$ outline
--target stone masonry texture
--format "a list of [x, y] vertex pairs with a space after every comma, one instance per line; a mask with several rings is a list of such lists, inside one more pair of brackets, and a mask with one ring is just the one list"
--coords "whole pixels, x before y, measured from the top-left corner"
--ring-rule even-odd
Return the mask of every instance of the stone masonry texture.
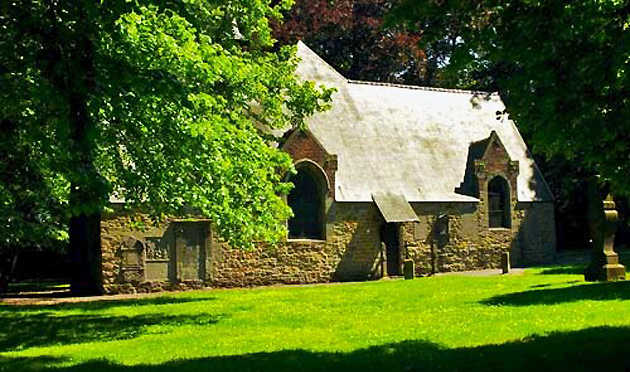
[[[382, 276], [383, 256], [380, 232], [385, 221], [374, 203], [334, 202], [335, 173], [337, 169], [337, 157], [329, 154], [308, 131], [292, 133], [282, 148], [291, 155], [298, 167], [303, 160], [316, 165], [328, 189], [323, 191], [325, 198], [324, 238], [320, 240], [302, 239], [288, 239], [274, 246], [258, 242], [252, 250], [233, 249], [213, 231], [211, 222], [198, 215], [188, 215], [183, 218], [168, 218], [155, 226], [143, 212], [126, 212], [114, 204], [114, 212], [105, 215], [101, 221], [104, 288], [110, 293], [126, 293], [192, 289], [207, 287], [233, 287], [378, 279]], [[484, 158], [475, 160], [474, 168], [478, 202], [441, 203], [433, 202], [410, 203], [420, 222], [398, 223], [400, 275], [403, 260], [409, 258], [414, 261], [416, 276], [429, 275], [436, 272], [499, 268], [502, 254], [509, 251], [512, 267], [549, 262], [555, 252], [554, 208], [551, 202], [518, 202], [516, 188], [518, 162], [511, 161], [502, 144], [491, 136]], [[511, 223], [509, 228], [489, 228], [487, 197], [487, 184], [496, 176], [503, 177], [509, 185]]]

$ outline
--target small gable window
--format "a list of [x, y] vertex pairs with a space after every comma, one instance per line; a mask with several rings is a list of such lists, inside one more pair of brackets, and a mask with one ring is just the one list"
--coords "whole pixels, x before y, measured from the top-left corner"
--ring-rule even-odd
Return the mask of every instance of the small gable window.
[[488, 183], [488, 203], [489, 225], [490, 228], [510, 228], [511, 224], [509, 188], [509, 185], [506, 179], [500, 176], [496, 176]]
[[297, 239], [301, 238], [312, 239], [323, 239], [324, 191], [322, 185], [325, 181], [321, 180], [323, 176], [312, 170], [307, 166], [298, 167], [298, 173], [290, 178], [290, 182], [294, 183], [294, 188], [290, 192], [286, 201], [293, 211], [294, 216], [288, 221], [289, 238]]

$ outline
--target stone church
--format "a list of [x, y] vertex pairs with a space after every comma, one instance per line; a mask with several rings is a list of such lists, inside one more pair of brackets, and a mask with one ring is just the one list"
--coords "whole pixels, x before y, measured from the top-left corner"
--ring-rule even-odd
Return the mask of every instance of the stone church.
[[332, 109], [309, 118], [307, 131], [285, 132], [279, 146], [293, 157], [297, 173], [290, 179], [296, 186], [286, 198], [295, 215], [288, 223], [288, 239], [273, 247], [260, 244], [253, 250], [230, 249], [213, 231], [210, 220], [171, 219], [158, 226], [142, 231], [130, 229], [128, 213], [115, 212], [103, 217], [102, 224], [103, 276], [106, 292], [151, 291], [208, 286], [239, 286], [360, 280], [371, 280], [402, 274], [403, 260], [413, 259], [416, 275], [428, 275], [439, 272], [497, 268], [504, 253], [508, 251], [512, 265], [528, 265], [550, 261], [555, 251], [554, 207], [550, 191], [513, 122], [499, 114], [505, 109], [498, 96], [474, 92], [347, 80], [305, 45], [299, 42], [298, 55], [302, 59], [297, 72], [299, 77], [336, 88]]

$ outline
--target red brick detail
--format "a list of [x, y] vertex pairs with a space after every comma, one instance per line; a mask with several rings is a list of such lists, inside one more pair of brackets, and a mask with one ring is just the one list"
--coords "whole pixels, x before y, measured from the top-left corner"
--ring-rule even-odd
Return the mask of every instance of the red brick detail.
[[510, 161], [509, 155], [503, 146], [499, 142], [495, 141], [491, 141], [483, 159], [485, 164], [486, 170], [491, 173], [496, 173], [509, 174], [508, 170]]
[[[478, 176], [480, 183], [488, 182], [497, 175], [504, 177], [510, 185], [512, 202], [515, 203], [517, 200], [517, 178], [519, 171], [519, 165], [518, 161], [512, 161], [496, 132], [492, 131], [489, 142], [481, 162], [484, 165], [479, 169]], [[486, 185], [480, 185], [480, 190], [484, 190]]]
[[334, 199], [335, 181], [335, 175], [338, 164], [336, 155], [329, 154], [310, 131], [296, 131], [289, 136], [282, 149], [291, 156], [295, 163], [305, 159], [312, 161], [319, 165], [324, 171], [329, 180], [330, 188], [328, 191], [328, 196]]

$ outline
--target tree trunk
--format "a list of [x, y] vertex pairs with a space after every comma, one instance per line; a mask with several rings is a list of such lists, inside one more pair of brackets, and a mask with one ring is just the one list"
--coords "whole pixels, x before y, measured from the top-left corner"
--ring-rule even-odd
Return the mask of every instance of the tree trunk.
[[102, 278], [102, 262], [101, 258], [100, 225], [101, 217], [100, 213], [95, 213], [91, 214], [82, 214], [78, 216], [73, 216], [70, 221], [70, 254], [72, 270], [71, 273], [71, 291], [73, 295], [99, 295], [103, 294]]
[[75, 164], [76, 173], [71, 186], [70, 207], [73, 214], [70, 220], [69, 232], [70, 238], [70, 258], [72, 266], [71, 279], [71, 292], [75, 295], [103, 295], [102, 278], [100, 229], [102, 202], [104, 195], [104, 181], [95, 166], [93, 154], [94, 149], [89, 137], [89, 131], [94, 130], [87, 112], [87, 99], [83, 96], [71, 97], [72, 129], [71, 148], [76, 157]]
[[8, 253], [8, 257], [0, 263], [0, 297], [3, 297], [8, 291], [9, 285], [13, 277], [17, 263], [18, 253], [16, 252]]
[[71, 56], [76, 60], [70, 65], [77, 65], [82, 73], [77, 75], [81, 78], [74, 81], [69, 93], [71, 138], [70, 149], [74, 156], [73, 173], [71, 186], [70, 205], [73, 214], [70, 221], [70, 257], [72, 265], [71, 280], [71, 292], [76, 295], [103, 295], [102, 276], [102, 266], [100, 232], [101, 213], [103, 201], [107, 195], [105, 181], [99, 173], [94, 163], [96, 147], [94, 141], [96, 126], [88, 111], [89, 92], [93, 92], [94, 84], [93, 42], [84, 34]]
[[76, 175], [71, 185], [70, 206], [73, 214], [70, 220], [69, 232], [70, 236], [70, 257], [72, 266], [71, 279], [71, 292], [76, 295], [103, 295], [102, 278], [100, 228], [102, 204], [105, 193], [104, 187], [105, 182], [94, 165], [94, 146], [89, 137], [89, 132], [94, 130], [93, 124], [90, 119], [87, 110], [87, 98], [83, 95], [71, 96], [71, 116], [72, 139], [71, 148], [76, 157], [75, 162]]
[[[90, 35], [93, 31], [93, 26], [89, 23], [86, 8], [91, 6], [90, 2], [75, 2], [47, 1], [46, 12], [51, 27], [37, 36], [43, 39], [44, 50], [41, 56], [45, 61], [42, 72], [62, 96], [67, 98], [69, 109], [69, 126], [70, 136], [68, 146], [70, 157], [66, 176], [71, 184], [69, 207], [72, 214], [69, 230], [70, 234], [71, 290], [75, 295], [98, 295], [103, 294], [101, 264], [100, 231], [101, 210], [108, 194], [106, 184], [94, 163], [98, 135], [96, 126], [88, 110], [89, 97], [94, 93], [95, 80], [94, 46]], [[61, 30], [55, 27], [63, 22], [74, 25]]]

